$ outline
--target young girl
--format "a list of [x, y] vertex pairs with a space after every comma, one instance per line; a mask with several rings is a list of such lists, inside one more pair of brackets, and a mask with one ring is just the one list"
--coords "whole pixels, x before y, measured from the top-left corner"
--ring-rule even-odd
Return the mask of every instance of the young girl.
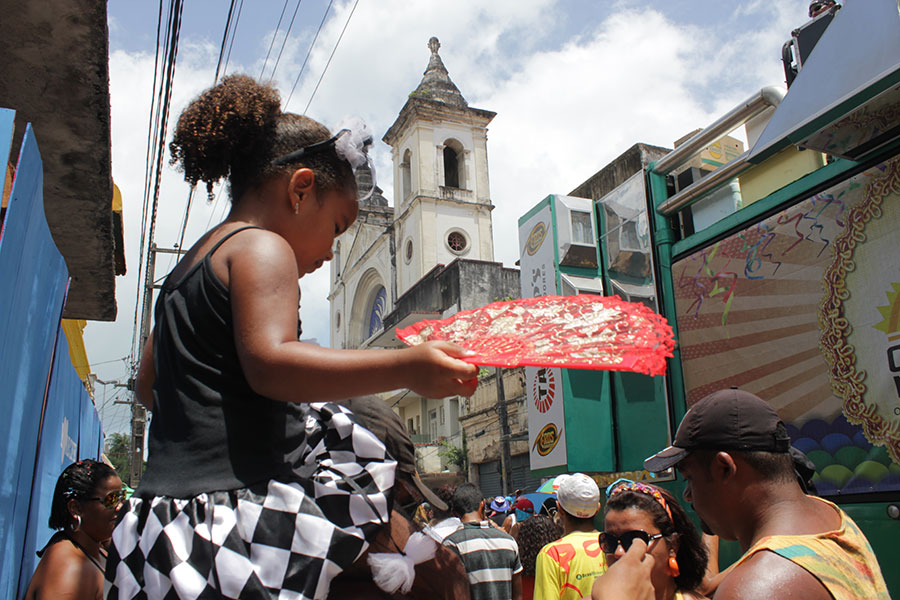
[[467, 351], [449, 343], [430, 343], [403, 350], [332, 350], [298, 342], [298, 279], [332, 259], [332, 243], [357, 217], [357, 188], [352, 169], [365, 161], [358, 132], [332, 133], [310, 118], [281, 112], [278, 92], [245, 76], [231, 76], [193, 101], [180, 116], [170, 148], [187, 181], [213, 183], [228, 176], [233, 207], [227, 219], [202, 237], [168, 276], [155, 307], [155, 329], [144, 350], [137, 381], [138, 398], [153, 410], [148, 467], [114, 532], [107, 570], [107, 598], [323, 598], [333, 577], [354, 561], [388, 518], [395, 463], [378, 440], [345, 409], [335, 404], [308, 404], [407, 387], [428, 398], [473, 394], [477, 383], [477, 367], [459, 360]]

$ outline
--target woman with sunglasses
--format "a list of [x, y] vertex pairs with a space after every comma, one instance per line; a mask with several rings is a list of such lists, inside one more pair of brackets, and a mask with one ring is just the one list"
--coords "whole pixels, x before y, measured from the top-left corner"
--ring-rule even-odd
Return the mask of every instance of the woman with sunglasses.
[[87, 459], [69, 465], [59, 477], [53, 495], [49, 525], [51, 529], [57, 530], [48, 543], [38, 554], [41, 558], [26, 592], [25, 600], [47, 598], [97, 599], [102, 597], [106, 554], [101, 546], [111, 538], [118, 512], [125, 499], [122, 481], [111, 467], [99, 461]]
[[623, 556], [635, 540], [641, 540], [648, 545], [647, 553], [654, 557], [654, 565], [651, 574], [651, 582], [654, 588], [656, 600], [693, 600], [705, 597], [698, 590], [703, 581], [708, 559], [707, 551], [691, 521], [673, 496], [667, 490], [654, 486], [628, 480], [618, 480], [607, 488], [607, 499], [604, 523], [604, 531], [600, 533], [600, 543], [610, 566]]

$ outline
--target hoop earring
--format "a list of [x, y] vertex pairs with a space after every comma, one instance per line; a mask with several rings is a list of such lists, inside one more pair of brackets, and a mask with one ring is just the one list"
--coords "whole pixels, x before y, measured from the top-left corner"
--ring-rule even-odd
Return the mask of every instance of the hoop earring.
[[668, 567], [669, 575], [673, 577], [673, 578], [677, 578], [680, 574], [680, 570], [675, 556], [671, 556], [668, 560]]
[[80, 515], [74, 515], [73, 518], [75, 520], [75, 524], [72, 529], [72, 533], [76, 532], [80, 529], [81, 525], [81, 519]]

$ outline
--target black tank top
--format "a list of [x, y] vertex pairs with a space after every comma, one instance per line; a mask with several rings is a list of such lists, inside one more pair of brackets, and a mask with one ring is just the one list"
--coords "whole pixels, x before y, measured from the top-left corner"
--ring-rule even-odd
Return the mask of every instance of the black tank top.
[[229, 290], [214, 273], [210, 259], [213, 253], [232, 236], [251, 227], [241, 227], [227, 234], [200, 260], [176, 280], [170, 275], [164, 284], [155, 307], [154, 362], [156, 377], [154, 385], [154, 408], [149, 434], [149, 454], [147, 467], [136, 493], [140, 498], [163, 496], [189, 498], [205, 492], [236, 489], [274, 478], [289, 478], [291, 470], [286, 457], [303, 442], [303, 406], [273, 400], [255, 393], [246, 381], [236, 352]]

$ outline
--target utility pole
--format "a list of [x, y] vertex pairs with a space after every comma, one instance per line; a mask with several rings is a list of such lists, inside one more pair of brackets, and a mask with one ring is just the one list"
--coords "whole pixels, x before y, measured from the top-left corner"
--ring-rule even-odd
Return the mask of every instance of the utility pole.
[[502, 492], [504, 496], [508, 495], [511, 487], [510, 476], [511, 461], [510, 450], [510, 431], [509, 427], [503, 378], [503, 371], [501, 367], [495, 367], [495, 374], [497, 381], [497, 408], [500, 425], [501, 461], [501, 472]]
[[[140, 329], [140, 343], [138, 347], [138, 362], [151, 331], [153, 290], [160, 289], [162, 285], [154, 285], [156, 253], [175, 254], [179, 257], [186, 252], [180, 249], [158, 248], [152, 240], [153, 229], [151, 226], [151, 239], [146, 272], [144, 282], [144, 289], [142, 305], [142, 315]], [[132, 411], [131, 428], [130, 465], [129, 485], [134, 489], [140, 482], [144, 460], [144, 452], [147, 412], [144, 406], [137, 401], [133, 392], [131, 404]], [[134, 383], [135, 373], [131, 380], [131, 388], [134, 392]]]

